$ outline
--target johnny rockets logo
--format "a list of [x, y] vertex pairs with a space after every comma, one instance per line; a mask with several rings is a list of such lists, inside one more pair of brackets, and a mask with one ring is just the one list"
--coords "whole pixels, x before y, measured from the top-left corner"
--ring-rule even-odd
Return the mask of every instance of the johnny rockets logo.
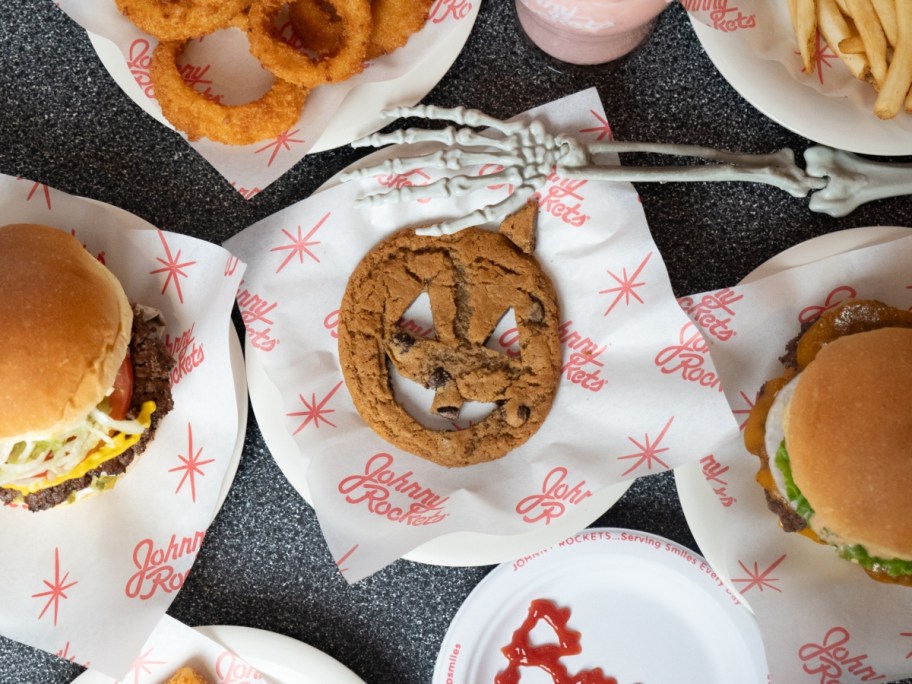
[[558, 218], [565, 223], [573, 227], [582, 227], [592, 218], [581, 210], [585, 199], [581, 191], [589, 182], [585, 179], [576, 179], [562, 178], [552, 171], [548, 178], [548, 183], [544, 190], [534, 195], [537, 200], [542, 211]]
[[[609, 347], [599, 343], [575, 329], [572, 320], [567, 320], [558, 327], [559, 339], [570, 352], [562, 369], [563, 378], [585, 390], [598, 393], [608, 381], [600, 375], [605, 363], [600, 358]], [[496, 341], [507, 355], [516, 358], [521, 354], [518, 347], [519, 337], [518, 329], [514, 327], [503, 332]]]
[[569, 505], [574, 506], [592, 495], [591, 491], [587, 488], [585, 479], [571, 484], [568, 477], [569, 472], [567, 468], [558, 466], [554, 468], [546, 475], [541, 488], [541, 492], [530, 495], [520, 500], [515, 509], [525, 522], [532, 523], [543, 521], [547, 525], [554, 519], [561, 517], [566, 511]]
[[[384, 176], [378, 176], [376, 179], [380, 186], [390, 188], [394, 190], [400, 190], [404, 188], [419, 186], [427, 186], [432, 179], [423, 169], [419, 168], [410, 171], [398, 174], [391, 174]], [[416, 201], [422, 203], [426, 203], [430, 202], [430, 198], [421, 198]]]
[[178, 336], [172, 338], [169, 334], [165, 335], [165, 345], [172, 357], [177, 361], [170, 374], [172, 386], [176, 386], [182, 379], [203, 363], [205, 356], [202, 343], [197, 343], [194, 333], [195, 323]]
[[800, 323], [805, 324], [811, 323], [821, 316], [825, 312], [839, 305], [847, 300], [857, 297], [857, 290], [847, 285], [835, 287], [828, 295], [822, 304], [810, 305], [801, 310], [798, 317]]
[[363, 472], [346, 477], [338, 484], [338, 490], [349, 504], [366, 507], [370, 513], [393, 522], [411, 526], [431, 525], [440, 522], [449, 515], [442, 510], [449, 497], [443, 497], [416, 481], [412, 470], [397, 471], [395, 460], [391, 454], [380, 452], [368, 459]]
[[225, 650], [217, 659], [215, 665], [215, 674], [218, 684], [246, 684], [252, 681], [262, 681], [263, 675], [251, 665], [243, 660], [236, 654], [231, 651]]
[[722, 392], [721, 381], [717, 374], [705, 367], [710, 358], [708, 345], [701, 333], [694, 323], [689, 321], [680, 330], [677, 343], [667, 346], [657, 353], [654, 359], [655, 365], [665, 374], [678, 376], [684, 381], [698, 384]]
[[[158, 592], [171, 593], [177, 592], [182, 586], [204, 538], [205, 531], [198, 531], [187, 537], [179, 537], [174, 533], [166, 545], [157, 548], [153, 539], [148, 538], [140, 540], [133, 550], [132, 559], [136, 571], [129, 579], [124, 587], [125, 597], [145, 601], [154, 597]], [[179, 571], [178, 566], [186, 568]]]
[[[584, 179], [572, 179], [560, 177], [555, 171], [548, 176], [546, 186], [543, 190], [532, 194], [542, 211], [556, 218], [573, 227], [582, 227], [592, 218], [583, 212], [582, 208], [585, 198], [581, 191], [588, 181]], [[506, 167], [494, 164], [486, 164], [479, 169], [478, 176], [495, 175]], [[506, 183], [493, 183], [487, 187], [492, 190], [506, 189], [507, 194], [513, 194], [514, 185]]]
[[245, 288], [239, 291], [236, 298], [246, 330], [247, 342], [256, 348], [267, 352], [272, 351], [280, 341], [274, 337], [272, 328], [274, 321], [271, 313], [277, 308], [278, 304], [261, 297]]
[[701, 17], [708, 17], [710, 24], [714, 29], [729, 32], [745, 29], [752, 29], [756, 27], [756, 16], [752, 14], [745, 14], [738, 8], [737, 3], [730, 0], [682, 0], [683, 5], [688, 12], [697, 14]]
[[731, 321], [737, 315], [732, 305], [744, 299], [744, 295], [738, 294], [729, 288], [725, 288], [716, 292], [705, 294], [698, 300], [693, 297], [683, 297], [678, 300], [680, 306], [688, 316], [700, 326], [706, 334], [722, 342], [728, 341], [737, 334], [730, 326]]
[[460, 20], [466, 17], [471, 11], [473, 7], [473, 3], [468, 0], [436, 0], [428, 14], [428, 20], [433, 23], [437, 24], [441, 23], [451, 17], [455, 20]]
[[152, 54], [152, 49], [150, 41], [144, 38], [140, 38], [133, 41], [129, 47], [127, 66], [134, 79], [146, 96], [150, 99], [154, 97], [154, 88], [150, 73], [150, 69]]
[[838, 625], [828, 630], [819, 643], [813, 641], [806, 643], [799, 648], [797, 654], [802, 664], [803, 671], [822, 684], [839, 684], [844, 681], [886, 681], [886, 676], [877, 672], [874, 667], [866, 662], [870, 656], [865, 653], [854, 653], [849, 649], [850, 631]]

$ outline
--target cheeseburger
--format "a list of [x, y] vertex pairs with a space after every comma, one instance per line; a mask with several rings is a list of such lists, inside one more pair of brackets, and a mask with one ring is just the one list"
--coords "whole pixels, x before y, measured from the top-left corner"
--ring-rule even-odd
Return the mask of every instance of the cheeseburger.
[[162, 417], [172, 408], [168, 370], [174, 365], [161, 339], [162, 325], [158, 312], [129, 302], [118, 279], [71, 235], [51, 227], [28, 224], [0, 226], [0, 433], [0, 502], [23, 505], [33, 511], [44, 510], [92, 492], [108, 489], [146, 447]]
[[769, 508], [777, 514], [785, 531], [799, 532], [816, 541], [833, 545], [841, 557], [860, 564], [871, 577], [885, 582], [912, 585], [912, 314], [872, 300], [852, 300], [825, 312], [786, 347], [784, 375], [763, 385], [743, 433], [747, 449], [761, 459], [757, 479], [764, 488]]

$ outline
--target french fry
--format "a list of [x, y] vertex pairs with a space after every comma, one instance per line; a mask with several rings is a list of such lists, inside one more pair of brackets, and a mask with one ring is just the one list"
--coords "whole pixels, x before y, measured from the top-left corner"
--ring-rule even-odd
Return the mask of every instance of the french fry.
[[816, 0], [789, 0], [789, 7], [796, 38], [805, 73], [811, 73], [815, 71], [817, 20]]
[[[857, 30], [864, 44], [867, 57], [870, 65], [871, 75], [877, 88], [881, 87], [887, 75], [887, 40], [877, 15], [870, 0], [845, 0]], [[909, 0], [906, 0], [899, 5], [909, 4]]]
[[[896, 7], [894, 0], [872, 0], [873, 7], [879, 19], [887, 39], [890, 45], [895, 47], [897, 41], [898, 33]], [[898, 0], [901, 2], [908, 0]]]
[[818, 22], [821, 34], [856, 79], [865, 80], [869, 72], [869, 64], [865, 53], [855, 54], [842, 51], [839, 47], [843, 41], [851, 38], [854, 34], [846, 18], [840, 10], [836, 0], [818, 0]]
[[860, 36], [856, 34], [842, 40], [837, 44], [840, 51], [847, 54], [860, 55], [865, 55], [865, 46]]
[[912, 84], [912, 1], [902, 0], [896, 3], [897, 25], [897, 41], [886, 79], [882, 86], [875, 102], [874, 111], [877, 116], [883, 119], [889, 119], [895, 117], [906, 101]]

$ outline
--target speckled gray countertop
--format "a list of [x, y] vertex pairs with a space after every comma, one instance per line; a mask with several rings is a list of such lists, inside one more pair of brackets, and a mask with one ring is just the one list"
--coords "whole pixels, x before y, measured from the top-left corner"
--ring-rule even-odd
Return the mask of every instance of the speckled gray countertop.
[[[251, 200], [246, 200], [174, 133], [154, 121], [129, 100], [104, 69], [84, 32], [48, 0], [4, 0], [0, 5], [0, 170], [126, 209], [160, 227], [220, 243], [247, 226], [311, 194], [326, 179], [362, 155], [362, 151], [344, 148], [310, 156]], [[441, 568], [401, 560], [352, 587], [336, 572], [313, 511], [288, 484], [271, 457], [251, 413], [246, 444], [234, 484], [170, 613], [188, 625], [221, 624], [257, 627], [292, 636], [336, 658], [369, 683], [430, 683], [438, 646], [462, 601], [491, 568]], [[444, 106], [467, 105], [503, 118], [591, 86], [597, 87], [617, 139], [690, 143], [750, 152], [766, 152], [789, 146], [799, 152], [811, 144], [766, 118], [742, 99], [714, 69], [679, 5], [666, 10], [647, 42], [631, 56], [601, 71], [561, 73], [526, 44], [515, 24], [511, 0], [483, 0], [477, 21], [463, 52], [425, 102]], [[732, 183], [700, 184], [638, 184], [645, 212], [678, 296], [733, 284], [766, 259], [805, 239], [845, 228], [878, 224], [910, 225], [912, 201], [907, 197], [868, 204], [842, 220], [809, 212], [807, 202], [766, 186]], [[673, 477], [668, 474], [638, 480], [620, 501], [594, 524], [644, 529], [697, 549], [678, 503]], [[71, 682], [82, 668], [0, 637], [0, 682]], [[630, 155], [624, 163], [648, 161]]]

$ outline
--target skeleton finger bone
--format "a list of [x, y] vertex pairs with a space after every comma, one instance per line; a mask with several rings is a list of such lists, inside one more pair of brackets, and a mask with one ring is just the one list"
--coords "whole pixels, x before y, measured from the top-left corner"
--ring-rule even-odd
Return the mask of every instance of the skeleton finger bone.
[[509, 168], [496, 173], [482, 176], [472, 177], [462, 175], [442, 178], [425, 185], [417, 185], [405, 186], [356, 200], [356, 206], [365, 203], [371, 205], [442, 197], [461, 196], [491, 185], [503, 184], [520, 185], [525, 181], [516, 168]]
[[495, 153], [478, 153], [472, 152], [464, 153], [459, 150], [445, 149], [430, 154], [408, 157], [399, 157], [387, 160], [379, 164], [342, 173], [340, 177], [342, 182], [380, 175], [401, 174], [428, 167], [455, 170], [469, 166], [480, 166], [488, 164], [495, 164], [501, 166], [520, 166], [524, 161], [521, 157], [500, 155]]

